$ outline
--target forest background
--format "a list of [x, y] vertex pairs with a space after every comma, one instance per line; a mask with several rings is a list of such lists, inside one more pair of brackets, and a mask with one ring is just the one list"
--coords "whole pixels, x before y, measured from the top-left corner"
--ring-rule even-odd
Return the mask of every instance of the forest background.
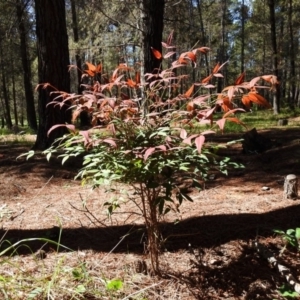
[[[80, 93], [82, 71], [87, 69], [86, 62], [101, 66], [101, 76], [107, 74], [119, 65], [125, 63], [136, 68], [144, 64], [146, 59], [143, 55], [143, 44], [152, 42], [143, 38], [142, 32], [148, 29], [142, 27], [149, 25], [148, 31], [154, 28], [161, 31], [163, 41], [173, 32], [173, 43], [176, 47], [174, 61], [181, 52], [201, 47], [209, 47], [210, 51], [198, 57], [197, 67], [184, 70], [188, 77], [181, 87], [183, 94], [192, 83], [209, 75], [216, 63], [227, 63], [222, 70], [223, 79], [214, 78], [219, 93], [225, 86], [233, 84], [238, 74], [245, 72], [248, 79], [263, 74], [272, 74], [278, 77], [280, 84], [275, 94], [263, 94], [273, 106], [274, 113], [278, 114], [283, 107], [294, 109], [300, 105], [299, 90], [299, 68], [297, 67], [299, 43], [299, 26], [300, 2], [291, 0], [239, 1], [235, 0], [217, 1], [193, 0], [171, 1], [140, 1], [136, 0], [118, 1], [88, 1], [82, 0], [48, 1], [15, 0], [11, 1], [1, 0], [0, 5], [0, 75], [1, 79], [0, 90], [0, 115], [2, 127], [27, 126], [36, 133], [39, 121], [46, 117], [38, 106], [38, 94], [33, 91], [42, 78], [38, 78], [38, 33], [54, 45], [60, 35], [51, 36], [36, 17], [35, 12], [40, 11], [44, 12], [44, 17], [52, 15], [53, 23], [65, 24], [65, 28], [57, 28], [63, 32], [67, 29], [69, 65], [77, 65], [78, 69], [70, 69], [70, 92]], [[154, 46], [161, 49], [160, 34], [153, 37], [153, 45], [147, 45], [149, 49]], [[55, 57], [61, 56], [62, 49], [49, 58], [48, 65], [55, 64]], [[65, 7], [65, 14], [56, 15], [55, 10], [62, 5]], [[45, 148], [45, 141], [39, 141], [36, 148]], [[48, 128], [43, 129], [44, 133], [54, 124], [48, 124]], [[55, 85], [54, 81], [49, 83]]]

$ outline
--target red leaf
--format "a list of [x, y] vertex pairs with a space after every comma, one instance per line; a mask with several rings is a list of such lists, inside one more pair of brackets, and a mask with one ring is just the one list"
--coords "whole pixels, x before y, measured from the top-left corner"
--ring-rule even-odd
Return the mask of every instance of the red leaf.
[[195, 63], [196, 61], [196, 55], [192, 52], [188, 52], [187, 51], [186, 56]]
[[176, 52], [172, 51], [168, 51], [170, 52], [167, 52], [164, 56], [165, 59], [170, 57], [174, 55]]
[[184, 95], [186, 97], [190, 97], [194, 90], [194, 85], [192, 85], [189, 89]]
[[196, 137], [198, 136], [198, 134], [194, 134], [190, 136], [183, 140], [183, 143], [190, 145], [191, 145], [191, 140]]
[[208, 83], [212, 77], [212, 75], [210, 75], [208, 76], [201, 81], [201, 83]]
[[249, 99], [253, 102], [263, 106], [267, 108], [271, 108], [272, 107], [268, 101], [262, 96], [256, 93], [249, 93], [248, 96]]
[[96, 73], [101, 73], [102, 71], [102, 64], [98, 64], [96, 68]]
[[244, 95], [241, 100], [244, 105], [247, 109], [250, 109], [251, 107], [251, 101], [248, 95]]
[[279, 81], [278, 81], [276, 76], [274, 75], [265, 75], [260, 77], [262, 78], [262, 79], [272, 84], [273, 85], [279, 84]]
[[214, 112], [216, 108], [216, 106], [206, 112], [205, 117], [207, 119], [211, 117]]
[[89, 70], [85, 70], [85, 71], [89, 76], [94, 77], [95, 75], [95, 73], [93, 71]]
[[227, 120], [235, 123], [243, 126], [246, 128], [248, 127], [241, 121], [237, 118], [227, 118]]
[[214, 68], [212, 72], [214, 74], [218, 72], [220, 68], [220, 63], [218, 62], [216, 66]]
[[91, 142], [91, 139], [90, 139], [88, 130], [84, 130], [86, 131], [79, 131], [79, 135], [80, 133], [84, 138], [84, 144], [85, 146]]
[[72, 123], [74, 123], [80, 114], [81, 112], [81, 110], [79, 109], [75, 110], [74, 110], [72, 114]]
[[161, 149], [159, 150], [166, 151], [167, 149], [168, 148], [164, 145], [158, 145], [160, 146], [156, 146], [156, 149]]
[[152, 52], [155, 57], [155, 58], [160, 59], [162, 58], [162, 56], [161, 52], [157, 50], [152, 47], [151, 48]]
[[222, 104], [220, 104], [222, 108], [225, 111], [223, 112], [227, 112], [233, 109], [233, 104], [229, 99], [229, 97], [224, 96], [223, 98], [222, 96], [221, 103]]
[[224, 131], [224, 127], [226, 122], [226, 119], [224, 118], [217, 120], [216, 123], [218, 125], [222, 132]]
[[72, 124], [59, 124], [52, 126], [47, 133], [48, 137], [52, 131], [59, 127], [65, 127], [70, 131], [74, 133], [76, 132], [75, 126]]
[[220, 73], [216, 73], [212, 75], [215, 77], [222, 78], [225, 77]]
[[187, 137], [187, 133], [185, 129], [181, 129], [180, 133], [180, 137], [181, 139], [185, 139]]
[[91, 72], [96, 72], [96, 66], [95, 66], [92, 64], [88, 62], [86, 62], [86, 64], [88, 68], [88, 70], [93, 71]]
[[206, 47], [201, 47], [196, 49], [205, 54], [209, 51], [210, 51], [210, 48]]
[[144, 157], [144, 161], [146, 161], [150, 155], [154, 152], [155, 152], [155, 147], [150, 147], [152, 148], [148, 148], [145, 152]]
[[236, 108], [236, 109], [231, 110], [223, 115], [223, 118], [225, 118], [231, 114], [233, 114], [238, 111], [243, 112], [245, 112], [245, 110], [240, 108]]
[[173, 38], [173, 34], [174, 30], [172, 30], [168, 37], [167, 41], [167, 45], [170, 46], [172, 43]]
[[201, 135], [199, 136], [195, 139], [195, 143], [199, 154], [201, 153], [201, 150], [203, 145], [205, 141], [205, 136]]
[[140, 76], [140, 72], [136, 72], [135, 77], [136, 84], [140, 84], [141, 82]]
[[114, 147], [115, 149], [117, 146], [116, 142], [112, 139], [104, 139], [103, 142], [107, 143]]
[[234, 84], [237, 85], [239, 85], [244, 82], [245, 74], [245, 72], [241, 73], [243, 74], [239, 74], [241, 75], [236, 79]]
[[256, 84], [261, 78], [262, 77], [256, 77], [252, 79], [249, 83], [250, 88], [254, 87]]
[[193, 101], [189, 101], [191, 102], [187, 103], [187, 109], [186, 107], [187, 111], [191, 111], [190, 112], [194, 110], [194, 105]]
[[109, 124], [107, 127], [107, 129], [111, 131], [114, 136], [116, 134], [116, 130], [114, 124]]
[[135, 88], [136, 87], [136, 83], [131, 79], [128, 79], [127, 81], [127, 85], [132, 88]]
[[207, 130], [203, 132], [202, 131], [202, 135], [209, 134], [213, 134], [216, 132], [212, 130]]

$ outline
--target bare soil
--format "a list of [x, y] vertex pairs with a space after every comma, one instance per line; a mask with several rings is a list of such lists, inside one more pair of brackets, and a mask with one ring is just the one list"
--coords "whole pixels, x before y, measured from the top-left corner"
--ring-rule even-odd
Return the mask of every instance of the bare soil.
[[[214, 173], [206, 183], [202, 191], [190, 190], [190, 195], [195, 202], [185, 202], [178, 211], [172, 212], [163, 219], [161, 227], [164, 240], [164, 248], [161, 254], [161, 262], [164, 275], [163, 279], [154, 279], [149, 273], [143, 277], [146, 282], [140, 282], [141, 287], [158, 282], [148, 295], [149, 299], [285, 299], [278, 292], [278, 288], [286, 282], [285, 277], [262, 256], [257, 251], [253, 243], [257, 241], [272, 252], [278, 261], [289, 268], [296, 280], [300, 282], [300, 268], [299, 253], [288, 246], [283, 252], [284, 241], [272, 231], [278, 228], [285, 231], [290, 228], [300, 227], [300, 199], [283, 199], [283, 187], [284, 177], [289, 174], [300, 176], [300, 129], [274, 129], [258, 132], [273, 141], [273, 148], [261, 154], [243, 154], [241, 144], [233, 144], [220, 151], [220, 155], [229, 156], [232, 160], [244, 164], [244, 169], [230, 170], [228, 176]], [[144, 245], [145, 241], [143, 221], [137, 209], [126, 197], [126, 193], [131, 194], [130, 188], [119, 184], [115, 190], [109, 192], [104, 189], [92, 190], [73, 179], [80, 167], [80, 160], [69, 161], [62, 167], [59, 159], [52, 159], [49, 164], [41, 154], [27, 161], [23, 158], [16, 160], [17, 156], [31, 148], [0, 141], [0, 219], [2, 242], [2, 250], [8, 245], [3, 240], [8, 240], [13, 243], [26, 238], [36, 237], [59, 238], [59, 227], [62, 227], [61, 243], [73, 250], [83, 252], [86, 260], [92, 262], [107, 257], [102, 266], [112, 278], [125, 266], [132, 266], [132, 272], [139, 271], [133, 267], [139, 259], [149, 264]], [[47, 258], [56, 255], [55, 247], [38, 242], [32, 242], [29, 247], [19, 248], [17, 252], [25, 258], [42, 247], [48, 254]], [[122, 204], [111, 219], [107, 217], [105, 203], [113, 197]], [[241, 134], [213, 136], [208, 142], [223, 144], [232, 140], [241, 138]]]

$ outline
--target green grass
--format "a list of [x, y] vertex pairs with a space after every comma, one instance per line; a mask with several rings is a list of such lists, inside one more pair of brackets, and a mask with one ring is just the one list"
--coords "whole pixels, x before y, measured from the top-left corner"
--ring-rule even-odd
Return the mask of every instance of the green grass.
[[[58, 243], [45, 238], [25, 239], [14, 244], [11, 244], [7, 241], [2, 241], [0, 245], [7, 244], [11, 245], [0, 253], [0, 299], [26, 299], [30, 300], [37, 299], [106, 299], [148, 299], [146, 292], [159, 284], [149, 282], [149, 278], [145, 280], [146, 275], [134, 273], [134, 270], [130, 268], [125, 268], [121, 266], [119, 270], [109, 270], [103, 265], [103, 261], [108, 257], [106, 256], [101, 259], [96, 255], [92, 260], [86, 257], [86, 253], [69, 249]], [[59, 248], [66, 248], [67, 252], [46, 253], [45, 258], [33, 253], [25, 256], [18, 255], [18, 251], [23, 247], [30, 251], [30, 241], [40, 241], [45, 244], [49, 243]], [[136, 284], [140, 281], [142, 282], [140, 288]], [[14, 253], [6, 257], [8, 252]], [[142, 281], [147, 282], [146, 288]], [[113, 264], [117, 263], [114, 259]]]
[[0, 145], [17, 145], [28, 146], [32, 146], [35, 141], [35, 134], [37, 134], [30, 129], [31, 128], [25, 127], [20, 127], [16, 128], [9, 129], [5, 128], [0, 128]]
[[[294, 120], [293, 118], [300, 116], [300, 111], [299, 109], [295, 111], [283, 110], [280, 114], [274, 115], [273, 110], [255, 110], [252, 112], [241, 113], [237, 113], [228, 117], [233, 117], [237, 118], [245, 124], [245, 126], [230, 121], [226, 121], [224, 130], [224, 134], [229, 133], [239, 133], [247, 131], [255, 128], [258, 130], [277, 128], [300, 128], [300, 120]], [[210, 125], [200, 125], [194, 121], [193, 127], [187, 127], [185, 128], [191, 132], [189, 133], [199, 133], [199, 131], [213, 130], [217, 133], [221, 133], [220, 128], [215, 124], [211, 129]], [[284, 126], [278, 126], [278, 119], [288, 119], [288, 125]], [[219, 113], [216, 113], [213, 115], [214, 121], [221, 119], [224, 113], [223, 112]]]

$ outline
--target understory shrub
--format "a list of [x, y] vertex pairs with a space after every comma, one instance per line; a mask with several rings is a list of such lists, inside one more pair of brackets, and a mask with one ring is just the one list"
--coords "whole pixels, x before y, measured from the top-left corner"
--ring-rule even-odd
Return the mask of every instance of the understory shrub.
[[[214, 82], [222, 77], [221, 70], [225, 64], [217, 63], [210, 74], [187, 87], [188, 79], [186, 75], [179, 75], [189, 68], [197, 68], [198, 57], [210, 50], [206, 47], [196, 48], [181, 54], [174, 61], [175, 48], [172, 44], [172, 33], [163, 45], [166, 50], [165, 55], [152, 48], [153, 56], [158, 59], [164, 58], [161, 69], [149, 74], [141, 75], [136, 66], [121, 64], [114, 70], [110, 78], [102, 72], [102, 64], [96, 65], [86, 62], [87, 69], [83, 71], [83, 75], [89, 83], [83, 85], [85, 91], [81, 94], [68, 94], [58, 91], [56, 100], [51, 105], [69, 105], [73, 112], [73, 124], [58, 124], [51, 128], [48, 134], [60, 126], [68, 128], [70, 133], [57, 140], [45, 153], [49, 159], [53, 153], [63, 151], [61, 155], [63, 164], [68, 158], [84, 155], [83, 166], [77, 176], [85, 184], [90, 184], [95, 188], [116, 181], [130, 185], [139, 199], [132, 198], [144, 218], [147, 234], [147, 245], [150, 256], [152, 272], [160, 275], [159, 258], [161, 236], [159, 225], [160, 216], [170, 212], [175, 201], [179, 205], [185, 200], [192, 201], [191, 197], [180, 188], [180, 184], [188, 179], [195, 188], [201, 188], [201, 184], [213, 168], [225, 174], [229, 167], [242, 167], [228, 159], [218, 157], [216, 147], [205, 143], [205, 135], [214, 133], [214, 128], [223, 131], [226, 122], [232, 122], [246, 127], [237, 117], [235, 113], [247, 111], [253, 104], [271, 108], [270, 104], [257, 92], [261, 88], [276, 89], [277, 79], [272, 75], [258, 76], [245, 83], [245, 73], [241, 74], [232, 86], [227, 87], [220, 93], [215, 92], [216, 88]], [[81, 130], [76, 128], [76, 121], [83, 112], [90, 116], [91, 128]], [[262, 81], [270, 82], [269, 87], [258, 84]], [[114, 203], [106, 203], [112, 213]], [[237, 103], [243, 103], [244, 109], [237, 107]], [[179, 93], [184, 88], [186, 93]]]

